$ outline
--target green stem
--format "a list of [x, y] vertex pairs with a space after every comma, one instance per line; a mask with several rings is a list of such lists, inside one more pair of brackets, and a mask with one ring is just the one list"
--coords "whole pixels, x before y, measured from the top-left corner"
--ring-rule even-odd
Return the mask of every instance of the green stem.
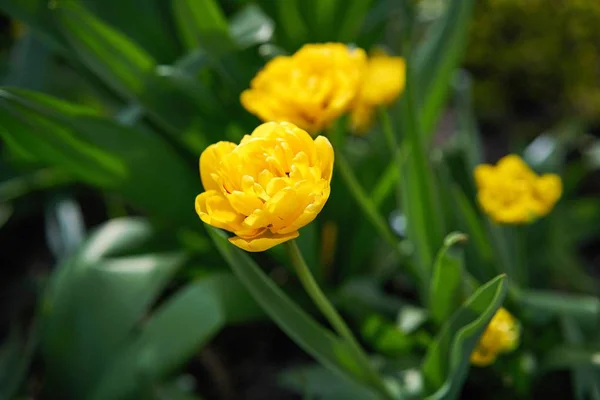
[[368, 357], [342, 318], [327, 298], [316, 282], [300, 251], [295, 240], [291, 240], [285, 243], [293, 265], [300, 281], [304, 288], [315, 304], [334, 329], [349, 346], [360, 363], [366, 366], [369, 370], [372, 382], [379, 391], [387, 398], [392, 398], [378, 374], [373, 370], [369, 361]]

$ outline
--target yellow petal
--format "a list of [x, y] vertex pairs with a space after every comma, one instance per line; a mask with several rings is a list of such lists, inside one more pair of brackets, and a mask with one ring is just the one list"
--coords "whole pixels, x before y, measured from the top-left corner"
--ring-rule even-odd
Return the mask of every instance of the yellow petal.
[[202, 184], [203, 184], [205, 191], [214, 190], [220, 190], [213, 177], [216, 172], [220, 162], [223, 156], [231, 152], [236, 146], [234, 143], [223, 141], [221, 141], [206, 148], [200, 156], [199, 165]]
[[227, 230], [232, 232], [239, 228], [240, 225], [243, 220], [243, 217], [233, 209], [221, 193], [214, 190], [201, 193], [197, 196], [195, 202], [195, 208], [197, 213], [202, 221], [210, 225], [218, 228]]
[[558, 175], [554, 174], [544, 174], [537, 179], [535, 183], [535, 195], [548, 207], [548, 211], [550, 210], [562, 195], [562, 183], [561, 179]]
[[333, 167], [334, 161], [334, 153], [333, 148], [331, 144], [327, 138], [323, 136], [318, 136], [314, 141], [317, 151], [318, 158], [320, 163], [320, 167], [322, 172], [322, 179], [323, 179], [329, 182], [331, 181]]
[[241, 214], [245, 216], [251, 215], [254, 211], [263, 207], [263, 203], [257, 196], [244, 192], [238, 191], [234, 191], [231, 193], [225, 195], [231, 206], [234, 210]]
[[270, 216], [271, 228], [271, 232], [277, 232], [282, 228], [290, 225], [302, 211], [296, 194], [294, 190], [290, 188], [287, 188], [278, 192], [267, 202], [265, 204], [264, 208]]
[[491, 165], [487, 164], [480, 164], [475, 167], [474, 174], [474, 178], [479, 189], [483, 188], [487, 186], [491, 179], [494, 179], [495, 168]]
[[264, 234], [252, 239], [244, 239], [237, 236], [229, 238], [229, 241], [236, 246], [249, 252], [259, 252], [264, 251], [284, 242], [297, 238], [299, 235], [299, 231], [292, 232], [284, 235], [274, 234], [267, 230], [266, 230]]

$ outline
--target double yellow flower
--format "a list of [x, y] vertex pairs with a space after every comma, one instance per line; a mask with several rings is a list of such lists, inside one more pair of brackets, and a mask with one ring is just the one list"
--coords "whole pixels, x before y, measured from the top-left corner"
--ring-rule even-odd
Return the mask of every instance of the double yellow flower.
[[322, 209], [329, 196], [334, 157], [333, 149], [327, 138], [319, 136], [313, 140], [308, 133], [292, 124], [284, 122], [271, 122], [260, 125], [252, 134], [244, 136], [239, 145], [228, 142], [219, 142], [208, 147], [200, 156], [200, 174], [205, 191], [196, 197], [195, 208], [202, 221], [213, 226], [236, 234], [229, 239], [231, 243], [247, 251], [264, 251], [278, 244], [297, 237], [299, 229], [312, 221]]

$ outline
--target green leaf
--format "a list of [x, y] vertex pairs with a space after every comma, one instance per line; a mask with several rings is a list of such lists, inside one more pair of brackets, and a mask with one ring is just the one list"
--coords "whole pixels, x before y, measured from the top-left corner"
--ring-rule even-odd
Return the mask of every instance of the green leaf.
[[487, 261], [491, 260], [493, 251], [488, 240], [485, 228], [478, 214], [463, 191], [455, 184], [452, 188], [452, 193], [456, 203], [456, 209], [460, 219], [464, 224], [469, 237], [477, 250], [482, 260]]
[[[361, 28], [372, 3], [372, 0], [353, 0], [343, 2], [341, 13], [343, 16], [341, 19], [341, 24], [336, 34], [336, 38], [340, 41], [346, 43], [358, 41], [358, 34]], [[335, 19], [331, 24], [335, 24]]]
[[429, 289], [424, 287], [428, 284], [433, 264], [434, 251], [441, 246], [444, 229], [439, 197], [436, 188], [433, 171], [429, 158], [429, 149], [422, 134], [421, 124], [417, 117], [417, 106], [415, 102], [415, 94], [414, 68], [408, 60], [407, 69], [407, 86], [401, 102], [401, 118], [404, 123], [403, 127], [404, 139], [402, 147], [402, 154], [405, 167], [401, 168], [402, 183], [400, 189], [403, 211], [407, 218], [407, 229], [408, 237], [415, 247], [415, 257], [419, 272], [420, 283], [424, 292]]
[[512, 292], [514, 299], [524, 312], [528, 312], [532, 315], [537, 315], [544, 313], [554, 316], [563, 316], [573, 318], [581, 323], [594, 326], [600, 319], [600, 301], [597, 297], [567, 293], [530, 289], [520, 289], [514, 288]]
[[60, 2], [58, 6], [54, 11], [61, 32], [80, 59], [86, 65], [116, 91], [126, 98], [133, 99], [132, 93], [140, 93], [145, 85], [144, 79], [153, 69], [156, 63], [154, 59], [145, 51], [120, 32], [104, 23], [93, 15], [82, 6], [73, 2]]
[[458, 120], [458, 142], [465, 156], [468, 172], [470, 175], [478, 164], [483, 163], [483, 153], [480, 133], [477, 124], [472, 102], [472, 81], [471, 77], [467, 71], [459, 70], [455, 76], [455, 94], [456, 108]]
[[278, 31], [278, 36], [282, 36], [283, 41], [286, 45], [286, 50], [291, 51], [297, 50], [301, 45], [307, 41], [310, 32], [304, 19], [301, 13], [301, 0], [289, 0], [285, 2], [278, 1], [273, 4], [276, 14], [276, 24]]
[[49, 374], [50, 384], [77, 397], [83, 397], [108, 365], [122, 350], [129, 338], [130, 332], [178, 267], [182, 265], [183, 255], [176, 253], [162, 253], [113, 256], [118, 252], [150, 239], [153, 234], [151, 226], [144, 220], [131, 218], [112, 221], [102, 226], [86, 243], [76, 256], [64, 262], [53, 276], [50, 289], [43, 302], [43, 313], [42, 349]]
[[464, 268], [463, 251], [455, 246], [465, 243], [468, 239], [464, 234], [454, 232], [450, 234], [445, 238], [444, 243], [437, 255], [430, 286], [428, 303], [431, 317], [437, 324], [441, 324], [451, 316], [458, 307], [461, 301]]
[[553, 348], [545, 354], [540, 366], [543, 371], [560, 370], [584, 367], [593, 368], [600, 368], [600, 348], [583, 347], [583, 346], [565, 345]]
[[496, 312], [501, 306], [507, 291], [506, 276], [500, 275], [482, 286], [470, 297], [464, 303], [442, 329], [429, 349], [422, 365], [422, 371], [425, 382], [427, 399], [449, 399], [456, 398], [468, 373], [470, 356], [480, 337]]
[[236, 278], [228, 274], [222, 274], [209, 277], [189, 284], [166, 301], [140, 329], [138, 337], [106, 369], [90, 397], [94, 400], [114, 400], [126, 398], [140, 398], [136, 393], [151, 388], [153, 383], [165, 378], [194, 354], [204, 344], [229, 322], [238, 322], [255, 318], [263, 313]]
[[348, 345], [318, 324], [283, 293], [260, 269], [247, 254], [228, 243], [223, 233], [209, 226], [208, 231], [219, 251], [231, 267], [235, 274], [246, 287], [253, 297], [280, 328], [302, 348], [327, 368], [341, 375], [367, 385], [372, 381], [369, 370], [356, 362]]
[[181, 39], [189, 50], [195, 49], [201, 47], [211, 54], [220, 54], [231, 49], [233, 43], [229, 35], [227, 20], [224, 15], [219, 5], [219, 1], [211, 0], [196, 1], [192, 0], [179, 0], [172, 2], [173, 12], [177, 26], [179, 30]]
[[[180, 49], [171, 28], [169, 20], [171, 16], [166, 12], [161, 0], [131, 0], [125, 1], [117, 0], [105, 0], [101, 2], [93, 2], [82, 0], [78, 0], [80, 4], [87, 6], [97, 16], [125, 34], [133, 41], [139, 45], [160, 62], [170, 62], [175, 58]], [[140, 18], [140, 10], [143, 10], [143, 16]]]
[[137, 128], [125, 127], [110, 120], [98, 116], [93, 110], [65, 102], [42, 94], [16, 89], [0, 90], [0, 136], [8, 142], [9, 147], [15, 145], [25, 148], [41, 162], [58, 167], [84, 182], [120, 193], [132, 204], [170, 223], [189, 225], [196, 220], [192, 206], [199, 180], [182, 158], [159, 135]]
[[419, 116], [423, 129], [423, 133], [430, 137], [433, 133], [433, 129], [443, 109], [454, 73], [461, 61], [463, 53], [467, 43], [467, 35], [470, 24], [474, 0], [452, 0], [448, 6], [445, 14], [435, 24], [431, 29], [423, 44], [416, 49], [414, 58], [418, 90], [422, 94], [419, 100], [421, 105]]

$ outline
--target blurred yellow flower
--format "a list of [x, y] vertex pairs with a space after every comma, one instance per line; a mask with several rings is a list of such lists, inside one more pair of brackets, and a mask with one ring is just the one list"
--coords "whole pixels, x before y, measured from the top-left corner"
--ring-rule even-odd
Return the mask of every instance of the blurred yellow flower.
[[381, 52], [375, 52], [368, 60], [367, 64], [360, 88], [352, 107], [350, 123], [353, 130], [357, 133], [364, 133], [370, 126], [377, 106], [388, 105], [395, 101], [404, 89], [405, 83], [406, 66], [403, 58], [389, 56]]
[[485, 213], [496, 222], [508, 224], [528, 223], [550, 212], [562, 194], [562, 183], [560, 177], [555, 174], [546, 174], [539, 176], [517, 155], [507, 155], [500, 160], [496, 166], [485, 164], [478, 165], [475, 169], [474, 174], [478, 192], [478, 201]]
[[264, 121], [288, 121], [309, 132], [314, 135], [326, 128], [341, 115], [347, 112], [357, 93], [366, 63], [366, 54], [361, 48], [352, 48], [340, 43], [306, 44], [292, 56], [278, 56], [266, 64], [263, 70], [258, 73], [251, 82], [251, 87], [243, 92], [240, 99], [243, 106]]
[[292, 124], [284, 122], [270, 122], [261, 125], [242, 139], [239, 145], [228, 142], [219, 142], [208, 147], [200, 157], [200, 175], [205, 191], [196, 197], [195, 208], [201, 220], [207, 224], [235, 233], [228, 241], [243, 249], [252, 252], [262, 251], [299, 236], [298, 230], [312, 221], [321, 210], [329, 197], [334, 155], [333, 149], [328, 139], [322, 136], [312, 139], [308, 133]]
[[473, 365], [480, 366], [486, 366], [492, 364], [500, 353], [504, 353], [512, 351], [517, 347], [519, 342], [520, 328], [517, 320], [504, 308], [500, 308], [496, 313], [485, 330], [471, 356], [470, 360]]

